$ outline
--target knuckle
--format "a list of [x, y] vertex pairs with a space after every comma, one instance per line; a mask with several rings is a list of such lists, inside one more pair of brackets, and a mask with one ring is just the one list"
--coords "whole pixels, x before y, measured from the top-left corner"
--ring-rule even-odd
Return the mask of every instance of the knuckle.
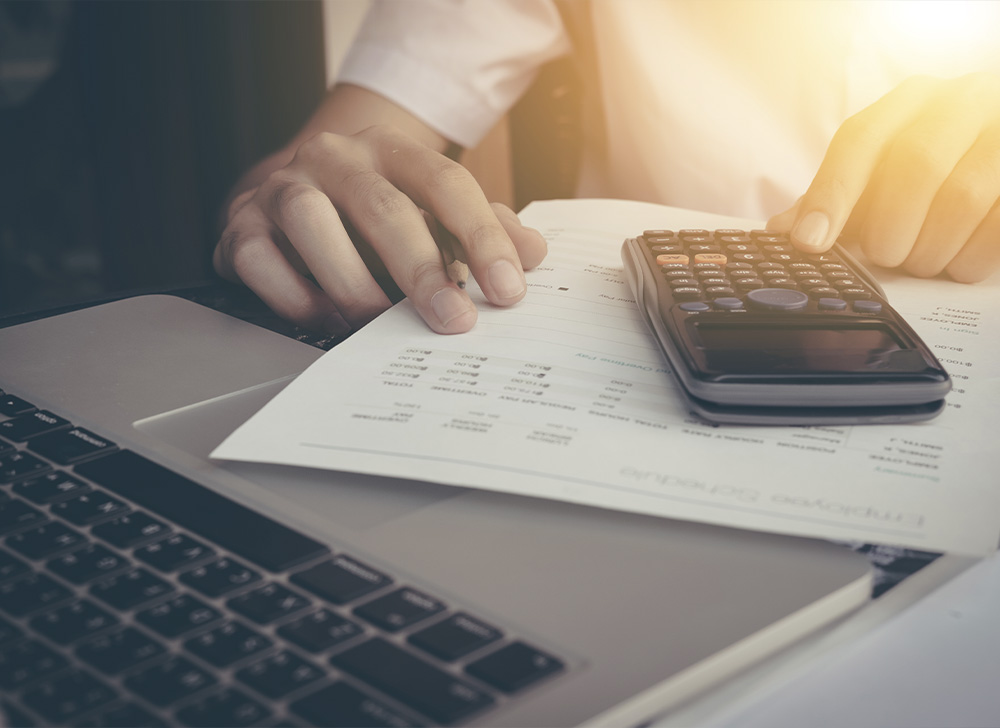
[[349, 138], [330, 132], [321, 132], [302, 143], [296, 151], [295, 160], [300, 161], [304, 158], [318, 158], [323, 159], [342, 156], [350, 146]]
[[290, 180], [283, 177], [268, 185], [267, 195], [269, 206], [276, 218], [280, 220], [301, 219], [312, 219], [319, 215], [329, 202], [325, 195], [315, 187], [297, 180]]
[[242, 280], [247, 272], [259, 268], [266, 263], [270, 249], [269, 245], [263, 238], [242, 235], [236, 232], [226, 235], [220, 245], [224, 246], [226, 256], [235, 274]]
[[424, 185], [432, 194], [437, 193], [449, 194], [476, 184], [473, 176], [465, 167], [442, 156], [439, 163], [433, 165], [428, 170], [424, 180]]
[[407, 277], [408, 278], [409, 290], [419, 290], [424, 287], [435, 287], [442, 275], [442, 269], [440, 261], [435, 259], [428, 259], [418, 261], [409, 269]]
[[490, 246], [495, 244], [498, 239], [506, 236], [506, 235], [501, 225], [492, 223], [484, 222], [470, 229], [464, 236], [464, 242], [467, 247], [472, 250], [488, 249]]
[[352, 190], [357, 206], [354, 210], [362, 223], [373, 223], [383, 220], [417, 212], [416, 208], [407, 197], [375, 171], [368, 168], [354, 171], [345, 178], [344, 183]]

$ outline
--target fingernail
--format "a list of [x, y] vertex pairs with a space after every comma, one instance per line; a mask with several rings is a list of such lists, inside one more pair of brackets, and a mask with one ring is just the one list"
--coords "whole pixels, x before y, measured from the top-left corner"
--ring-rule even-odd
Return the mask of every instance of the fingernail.
[[508, 260], [500, 260], [491, 265], [488, 271], [490, 285], [497, 296], [503, 299], [512, 299], [520, 297], [525, 292], [525, 285], [520, 272]]
[[439, 290], [431, 298], [431, 308], [443, 327], [447, 327], [453, 320], [470, 312], [470, 304], [467, 298], [453, 288], [447, 287]]
[[807, 214], [795, 227], [792, 231], [792, 238], [801, 245], [811, 248], [820, 248], [825, 245], [829, 231], [829, 221], [826, 215], [816, 210]]

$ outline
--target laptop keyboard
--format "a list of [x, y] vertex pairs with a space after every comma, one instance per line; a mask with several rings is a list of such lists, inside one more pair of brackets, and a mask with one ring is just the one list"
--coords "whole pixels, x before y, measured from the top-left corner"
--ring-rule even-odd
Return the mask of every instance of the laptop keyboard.
[[92, 726], [241, 726], [264, 725], [391, 726], [461, 723], [500, 707], [517, 693], [565, 670], [561, 659], [346, 553], [334, 552], [323, 544], [52, 413], [0, 389], [0, 704], [10, 726], [45, 724]]

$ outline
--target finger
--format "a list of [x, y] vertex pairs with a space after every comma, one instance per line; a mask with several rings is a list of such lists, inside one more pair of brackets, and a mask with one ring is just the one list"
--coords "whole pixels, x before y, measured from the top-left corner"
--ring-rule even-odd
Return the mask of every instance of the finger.
[[860, 237], [862, 248], [872, 262], [887, 267], [900, 266], [909, 256], [930, 211], [936, 195], [976, 141], [983, 129], [982, 114], [970, 112], [980, 106], [975, 98], [966, 98], [973, 86], [963, 79], [945, 91], [932, 97], [913, 122], [903, 128], [889, 147], [871, 184], [872, 190], [869, 209]]
[[[378, 254], [390, 275], [431, 328], [440, 333], [457, 333], [469, 330], [477, 319], [476, 309], [470, 298], [447, 277], [439, 250], [424, 220], [423, 214], [413, 201], [376, 170], [364, 135], [345, 137], [322, 135], [307, 144], [306, 155], [321, 162], [313, 165], [314, 183], [350, 220], [352, 225]], [[406, 143], [418, 146], [416, 142], [404, 138]]]
[[498, 219], [472, 175], [462, 166], [428, 148], [396, 134], [379, 132], [380, 136], [372, 140], [380, 172], [419, 206], [428, 211], [447, 229], [458, 238], [466, 252], [468, 265], [488, 300], [497, 305], [510, 305], [522, 299], [527, 290], [518, 251], [505, 228]]
[[510, 238], [517, 252], [523, 270], [529, 270], [540, 264], [548, 253], [548, 245], [544, 237], [538, 230], [523, 225], [515, 212], [501, 203], [491, 203], [491, 208]]
[[269, 219], [279, 228], [321, 287], [333, 301], [344, 318], [357, 329], [391, 306], [391, 302], [374, 279], [358, 253], [329, 197], [307, 181], [309, 177], [293, 164], [272, 176], [260, 186], [256, 198]]
[[340, 314], [332, 300], [295, 270], [272, 240], [274, 232], [266, 225], [249, 225], [234, 218], [234, 223], [227, 227], [214, 252], [213, 261], [216, 271], [227, 280], [241, 282], [249, 288], [270, 308], [278, 315], [304, 328], [335, 334], [345, 334], [351, 327]]
[[972, 234], [968, 241], [946, 267], [947, 274], [958, 282], [972, 283], [985, 280], [1000, 269], [1000, 203], [996, 203]]
[[828, 249], [837, 238], [877, 167], [888, 143], [922, 106], [927, 96], [938, 82], [925, 77], [917, 77], [905, 82], [877, 102], [847, 120], [837, 131], [817, 173], [800, 203], [796, 220], [792, 226], [790, 236], [794, 245], [805, 252], [821, 252]]
[[791, 207], [786, 210], [771, 217], [766, 224], [766, 229], [784, 233], [788, 232], [797, 217], [799, 208], [802, 198], [800, 196]]
[[923, 277], [935, 276], [945, 269], [971, 238], [1000, 197], [1000, 131], [999, 125], [983, 135], [960, 161], [937, 193], [914, 245], [904, 264], [905, 269], [913, 275]]

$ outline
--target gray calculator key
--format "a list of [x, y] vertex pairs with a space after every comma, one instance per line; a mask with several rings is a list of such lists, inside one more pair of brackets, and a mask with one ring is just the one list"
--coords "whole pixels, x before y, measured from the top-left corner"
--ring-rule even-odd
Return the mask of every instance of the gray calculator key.
[[793, 311], [805, 308], [809, 301], [809, 296], [800, 291], [790, 289], [768, 288], [762, 288], [747, 292], [747, 299], [760, 308], [771, 310]]

